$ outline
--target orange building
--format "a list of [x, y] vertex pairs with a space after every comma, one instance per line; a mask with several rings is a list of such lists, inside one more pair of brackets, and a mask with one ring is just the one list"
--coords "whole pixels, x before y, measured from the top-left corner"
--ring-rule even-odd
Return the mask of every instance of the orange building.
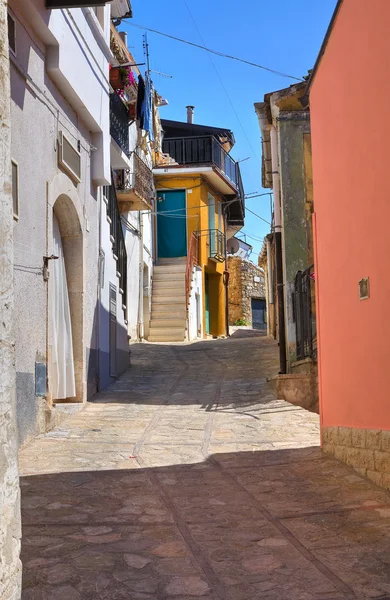
[[313, 156], [314, 220], [316, 247], [316, 291], [318, 302], [318, 332], [320, 408], [324, 449], [351, 465], [384, 487], [390, 487], [390, 407], [388, 386], [390, 323], [387, 318], [390, 294], [389, 262], [390, 244], [388, 225], [390, 218], [390, 175], [389, 160], [390, 118], [389, 113], [390, 81], [388, 74], [390, 59], [390, 0], [340, 0], [337, 6], [306, 90], [310, 106]]

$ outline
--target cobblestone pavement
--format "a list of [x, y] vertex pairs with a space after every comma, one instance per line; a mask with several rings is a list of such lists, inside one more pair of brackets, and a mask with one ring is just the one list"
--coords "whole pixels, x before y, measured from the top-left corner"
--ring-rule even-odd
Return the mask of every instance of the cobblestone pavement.
[[274, 398], [265, 378], [277, 371], [277, 346], [267, 338], [240, 332], [230, 339], [179, 345], [140, 344], [132, 347], [132, 367], [112, 387], [54, 431], [31, 442], [19, 456], [22, 477], [24, 600], [281, 600], [390, 598], [390, 496], [335, 460], [320, 453], [318, 416]]

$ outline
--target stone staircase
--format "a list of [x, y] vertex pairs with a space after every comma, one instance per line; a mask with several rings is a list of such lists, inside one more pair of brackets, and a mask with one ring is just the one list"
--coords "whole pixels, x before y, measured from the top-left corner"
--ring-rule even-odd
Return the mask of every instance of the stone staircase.
[[183, 342], [186, 338], [186, 324], [187, 314], [185, 285], [186, 257], [178, 257], [180, 258], [162, 259], [159, 260], [153, 271], [152, 298], [152, 303], [150, 324], [148, 340], [151, 342]]

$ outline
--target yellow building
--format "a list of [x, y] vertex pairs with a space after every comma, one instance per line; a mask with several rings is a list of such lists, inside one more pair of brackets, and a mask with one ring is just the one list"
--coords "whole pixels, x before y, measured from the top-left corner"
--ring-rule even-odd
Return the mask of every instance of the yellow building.
[[228, 277], [226, 257], [226, 240], [242, 227], [244, 222], [244, 195], [239, 166], [232, 158], [229, 153], [234, 144], [234, 137], [231, 131], [223, 129], [165, 120], [162, 125], [164, 131], [163, 154], [157, 157], [154, 172], [157, 200], [155, 228], [155, 243], [156, 265], [154, 271], [152, 299], [152, 310], [149, 339], [153, 341], [169, 341], [227, 335], [227, 307]]

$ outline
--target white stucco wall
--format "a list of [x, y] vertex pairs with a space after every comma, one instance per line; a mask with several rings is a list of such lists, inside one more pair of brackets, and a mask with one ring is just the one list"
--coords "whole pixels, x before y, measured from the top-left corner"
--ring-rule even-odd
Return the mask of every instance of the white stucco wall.
[[96, 185], [110, 184], [109, 92], [109, 59], [111, 55], [109, 47], [109, 15], [110, 7], [106, 6], [104, 29], [102, 29], [96, 16], [92, 10], [78, 8], [47, 11], [39, 0], [30, 0], [26, 2], [19, 0], [10, 0], [10, 7], [17, 15], [23, 25], [27, 25], [36, 39], [40, 41], [45, 54], [46, 70], [63, 96], [92, 134], [92, 142], [96, 149], [91, 158], [93, 179]]
[[[83, 329], [73, 333], [83, 345], [83, 399], [95, 392], [97, 385], [97, 328], [99, 224], [98, 219], [98, 191], [92, 179], [95, 141], [90, 127], [59, 90], [46, 69], [47, 50], [46, 41], [36, 33], [41, 30], [29, 17], [27, 10], [33, 2], [21, 3], [17, 0], [10, 0], [10, 10], [16, 21], [16, 56], [11, 59], [11, 108], [12, 138], [11, 157], [19, 164], [19, 218], [14, 223], [16, 326], [16, 368], [17, 412], [19, 431], [19, 442], [22, 443], [46, 427], [45, 418], [46, 398], [35, 396], [35, 362], [46, 362], [47, 343], [47, 284], [42, 277], [43, 257], [51, 254], [52, 226], [52, 210], [57, 197], [62, 194], [71, 194], [83, 237]], [[77, 184], [58, 168], [57, 139], [59, 131], [64, 131], [74, 145], [80, 144], [81, 160], [81, 183]], [[73, 70], [85, 71], [86, 56], [82, 53], [73, 59]], [[61, 44], [67, 45], [72, 33], [62, 29]], [[99, 94], [97, 99], [96, 118], [102, 107], [103, 95]]]
[[[190, 341], [203, 336], [203, 321], [202, 317], [203, 313], [202, 302], [202, 269], [196, 266], [193, 268], [192, 287], [190, 297], [188, 315], [188, 336]], [[196, 299], [199, 295], [199, 318], [197, 312], [198, 309]], [[197, 325], [199, 319], [201, 330], [199, 333]]]

